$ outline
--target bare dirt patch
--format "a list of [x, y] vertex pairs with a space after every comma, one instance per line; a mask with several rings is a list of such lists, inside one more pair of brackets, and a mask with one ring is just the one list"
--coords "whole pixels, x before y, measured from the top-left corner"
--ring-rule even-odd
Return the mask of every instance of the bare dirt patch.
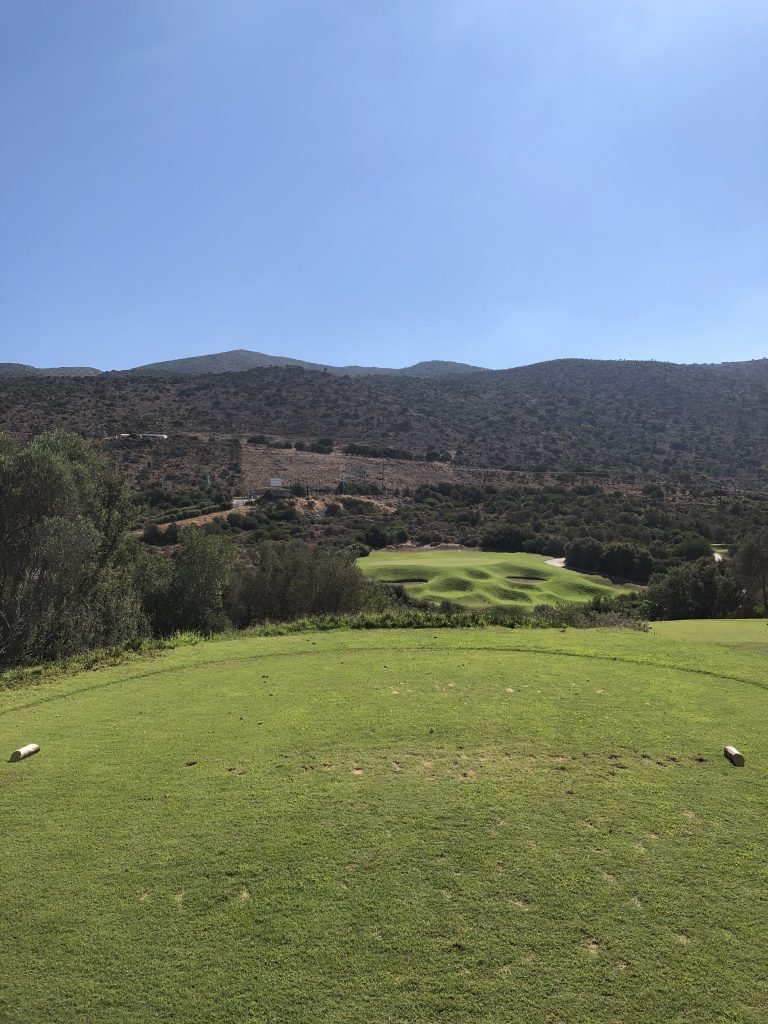
[[407, 487], [413, 488], [423, 484], [434, 484], [447, 481], [463, 482], [468, 471], [446, 463], [410, 461], [351, 455], [342, 452], [322, 453], [303, 452], [292, 449], [273, 448], [266, 445], [251, 445], [244, 438], [241, 443], [242, 481], [245, 490], [258, 491], [268, 487], [270, 479], [280, 477], [287, 486], [299, 482], [312, 489], [335, 489], [344, 478], [364, 483], [375, 483], [384, 490]]

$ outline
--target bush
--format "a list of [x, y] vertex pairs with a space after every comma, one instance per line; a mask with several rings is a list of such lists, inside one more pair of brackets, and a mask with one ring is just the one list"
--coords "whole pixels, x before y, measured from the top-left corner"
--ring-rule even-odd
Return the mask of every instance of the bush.
[[313, 443], [309, 447], [309, 451], [315, 453], [333, 453], [333, 440], [330, 438], [323, 438], [318, 441]]
[[381, 526], [374, 525], [364, 534], [362, 540], [367, 547], [375, 549], [380, 549], [386, 547], [390, 541], [387, 533]]
[[481, 540], [480, 546], [482, 550], [488, 551], [511, 552], [517, 552], [523, 550], [523, 544], [530, 539], [529, 535], [512, 525], [501, 528], [486, 534]]
[[154, 559], [155, 564], [148, 568], [148, 576], [145, 582], [145, 601], [156, 635], [167, 636], [179, 630], [190, 630], [207, 635], [232, 626], [224, 608], [224, 594], [234, 570], [236, 550], [225, 536], [208, 534], [197, 527], [191, 526], [182, 531], [179, 546], [170, 564], [159, 558]]
[[600, 572], [603, 554], [603, 545], [593, 537], [583, 537], [575, 540], [568, 544], [565, 549], [566, 567], [592, 573]]
[[365, 605], [372, 587], [355, 566], [352, 559], [332, 550], [310, 546], [301, 541], [263, 542], [255, 549], [252, 567], [239, 562], [234, 571], [226, 592], [225, 605], [231, 621], [239, 627], [266, 620], [285, 621], [305, 615], [334, 614], [358, 610]]
[[706, 538], [699, 536], [691, 535], [676, 545], [673, 550], [673, 553], [676, 558], [688, 561], [695, 561], [702, 558], [713, 559], [711, 543]]
[[752, 611], [747, 601], [744, 583], [731, 564], [723, 562], [716, 563], [710, 556], [694, 562], [677, 566], [664, 576], [651, 579], [646, 595], [649, 617], [656, 619], [718, 618], [748, 614]]

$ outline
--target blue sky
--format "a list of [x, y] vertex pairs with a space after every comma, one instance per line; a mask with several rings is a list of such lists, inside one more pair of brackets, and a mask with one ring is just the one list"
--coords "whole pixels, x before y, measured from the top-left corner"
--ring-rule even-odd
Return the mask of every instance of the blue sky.
[[768, 356], [768, 5], [762, 0], [294, 0], [66, 0], [8, 0], [0, 6], [0, 361], [115, 367], [241, 347], [330, 363], [404, 365], [424, 358], [459, 359], [495, 368], [569, 356], [711, 362]]

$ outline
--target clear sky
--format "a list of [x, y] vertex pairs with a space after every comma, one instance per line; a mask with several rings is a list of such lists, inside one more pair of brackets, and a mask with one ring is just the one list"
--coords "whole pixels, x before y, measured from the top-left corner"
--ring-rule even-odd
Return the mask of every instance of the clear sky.
[[768, 356], [768, 2], [762, 0], [56, 0], [2, 0], [0, 15], [0, 361], [116, 367], [241, 347], [335, 364], [352, 362], [397, 366], [439, 357], [499, 367], [569, 356], [712, 362]]

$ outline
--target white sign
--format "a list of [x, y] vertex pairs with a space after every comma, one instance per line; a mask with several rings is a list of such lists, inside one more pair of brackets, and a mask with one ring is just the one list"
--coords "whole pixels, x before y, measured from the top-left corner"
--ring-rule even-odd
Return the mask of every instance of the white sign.
[[271, 478], [269, 484], [270, 487], [277, 488], [282, 488], [283, 484], [282, 478]]

